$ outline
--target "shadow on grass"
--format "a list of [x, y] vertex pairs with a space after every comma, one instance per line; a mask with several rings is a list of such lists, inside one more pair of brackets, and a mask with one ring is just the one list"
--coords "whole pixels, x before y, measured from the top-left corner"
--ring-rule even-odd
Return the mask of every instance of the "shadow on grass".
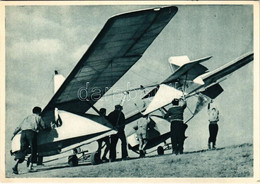
[[[83, 163], [79, 163], [79, 165], [71, 167], [67, 164], [65, 163], [61, 165], [57, 166], [58, 165], [54, 166], [44, 166], [41, 168], [37, 168], [37, 171], [46, 171], [58, 169], [71, 168], [75, 168], [84, 166], [88, 166], [93, 165], [89, 162], [81, 162]], [[126, 160], [118, 159], [114, 160], [116, 161], [110, 162], [104, 162], [97, 165], [99, 165], [109, 163], [117, 163], [123, 161], [138, 159], [138, 157], [132, 157], [134, 158], [130, 158]]]
[[[78, 166], [70, 167], [68, 164], [64, 163], [61, 165], [50, 166], [46, 166], [41, 168], [37, 168], [38, 171], [46, 171], [62, 169], [67, 168], [71, 168], [87, 166], [93, 165], [89, 162], [82, 162], [84, 163], [79, 163], [79, 165]], [[204, 149], [195, 151], [184, 152], [183, 154], [189, 154], [200, 153], [204, 152], [217, 151], [222, 150], [226, 148], [232, 148], [250, 146], [253, 144], [249, 144], [247, 143], [245, 144], [239, 145], [235, 145], [231, 146], [218, 148], [213, 150]], [[139, 159], [143, 159], [143, 158], [137, 157], [132, 157], [130, 158], [126, 159], [128, 160], [116, 159], [115, 161], [111, 162], [104, 162], [98, 165], [110, 163], [117, 163], [130, 161]], [[144, 157], [145, 158], [152, 158], [161, 157], [173, 154], [171, 153], [166, 153], [168, 154], [160, 155], [148, 155]], [[25, 174], [29, 174], [27, 173], [21, 173], [21, 175]]]
[[39, 171], [46, 171], [58, 169], [71, 168], [79, 167], [91, 165], [91, 163], [82, 163], [78, 165], [77, 166], [71, 167], [67, 164], [56, 166], [44, 166], [41, 168], [37, 168], [36, 166], [38, 172]]

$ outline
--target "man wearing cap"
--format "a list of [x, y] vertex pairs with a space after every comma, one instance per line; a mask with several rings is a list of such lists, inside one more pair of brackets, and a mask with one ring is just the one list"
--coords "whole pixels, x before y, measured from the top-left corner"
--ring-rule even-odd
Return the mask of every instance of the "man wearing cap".
[[208, 104], [208, 109], [209, 125], [209, 134], [208, 145], [208, 149], [211, 149], [211, 142], [212, 144], [212, 148], [215, 149], [216, 139], [218, 131], [218, 124], [217, 124], [219, 120], [219, 112], [216, 107], [211, 107], [211, 105], [210, 104], [214, 101], [210, 100], [212, 101]]
[[118, 140], [119, 139], [120, 139], [122, 144], [121, 146], [122, 154], [122, 158], [123, 160], [127, 159], [128, 155], [127, 149], [127, 145], [126, 138], [124, 130], [125, 126], [125, 117], [122, 111], [122, 109], [123, 109], [121, 105], [116, 105], [115, 108], [115, 110], [108, 115], [108, 119], [115, 128], [116, 129], [118, 130], [117, 134], [111, 135], [111, 141], [110, 156], [110, 160], [113, 161], [116, 159], [116, 147]]
[[172, 149], [172, 153], [175, 153], [176, 155], [180, 153], [181, 155], [183, 152], [183, 146], [185, 138], [185, 131], [187, 127], [187, 125], [183, 123], [183, 114], [186, 107], [186, 101], [182, 99], [174, 99], [172, 102], [173, 107], [170, 108], [167, 112], [164, 118], [168, 119], [171, 123], [171, 137]]
[[23, 162], [24, 158], [26, 154], [26, 150], [28, 149], [28, 146], [30, 146], [30, 153], [31, 153], [29, 166], [28, 167], [28, 171], [30, 172], [35, 171], [33, 168], [33, 163], [36, 163], [37, 157], [37, 132], [41, 129], [45, 129], [46, 127], [40, 116], [39, 116], [41, 112], [41, 108], [39, 107], [34, 107], [32, 111], [33, 113], [25, 118], [22, 122], [15, 130], [13, 134], [12, 140], [17, 133], [21, 131], [20, 146], [20, 151], [19, 158], [14, 159], [18, 160], [14, 167], [12, 169], [14, 174], [18, 174], [18, 164]]

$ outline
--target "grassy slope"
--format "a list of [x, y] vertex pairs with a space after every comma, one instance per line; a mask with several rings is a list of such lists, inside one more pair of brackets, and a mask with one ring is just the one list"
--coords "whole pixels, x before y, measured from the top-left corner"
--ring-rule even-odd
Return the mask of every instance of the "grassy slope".
[[39, 171], [34, 173], [27, 173], [21, 169], [20, 169], [23, 174], [19, 175], [14, 175], [7, 171], [7, 177], [253, 177], [253, 144], [241, 144], [243, 145], [232, 146], [211, 151], [205, 151], [191, 152], [180, 155], [174, 155], [170, 154], [162, 156], [155, 156], [138, 159], [133, 159], [125, 161], [121, 161], [110, 163], [102, 164], [94, 166], [85, 164], [74, 168], [59, 166], [53, 166], [46, 168], [39, 169]]

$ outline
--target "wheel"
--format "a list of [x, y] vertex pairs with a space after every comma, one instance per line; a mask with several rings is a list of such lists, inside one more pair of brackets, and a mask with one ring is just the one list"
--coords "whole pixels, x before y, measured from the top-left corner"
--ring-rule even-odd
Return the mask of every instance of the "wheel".
[[78, 165], [78, 159], [76, 155], [72, 155], [68, 157], [68, 163], [70, 167], [73, 167]]
[[164, 150], [162, 146], [159, 146], [157, 149], [158, 156], [159, 155], [163, 155], [164, 154]]
[[89, 157], [89, 156], [83, 153], [82, 158], [83, 160], [87, 160]]
[[90, 159], [92, 165], [96, 165], [101, 163], [100, 154], [97, 152], [95, 152], [91, 154]]

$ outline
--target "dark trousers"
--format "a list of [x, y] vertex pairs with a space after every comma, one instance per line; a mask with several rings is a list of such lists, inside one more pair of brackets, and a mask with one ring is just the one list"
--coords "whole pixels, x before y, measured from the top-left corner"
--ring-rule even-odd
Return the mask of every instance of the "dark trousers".
[[30, 154], [31, 152], [30, 161], [32, 163], [36, 163], [37, 161], [37, 133], [35, 131], [31, 130], [23, 130], [21, 133], [21, 137], [20, 141], [21, 147], [20, 151], [26, 155], [26, 151], [30, 145]]
[[121, 147], [122, 153], [122, 159], [126, 158], [128, 156], [127, 147], [126, 137], [124, 131], [119, 131], [117, 134], [111, 135], [111, 142], [110, 155], [110, 159], [115, 160], [116, 158], [116, 147], [118, 140], [119, 139], [120, 139], [122, 143]]
[[218, 131], [218, 124], [209, 124], [209, 136], [210, 134], [208, 141], [208, 143], [211, 143], [212, 141], [214, 147], [216, 143], [216, 139]]
[[172, 151], [176, 153], [183, 153], [183, 146], [185, 138], [185, 131], [187, 127], [187, 125], [182, 123], [184, 122], [182, 121], [172, 121], [171, 126], [171, 139], [172, 147]]
[[105, 137], [101, 139], [98, 140], [98, 148], [97, 152], [101, 153], [102, 147], [102, 143], [105, 142], [105, 143], [106, 149], [105, 147], [104, 153], [102, 159], [104, 156], [105, 158], [107, 154], [110, 149], [111, 146], [109, 136], [108, 136], [106, 137]]

